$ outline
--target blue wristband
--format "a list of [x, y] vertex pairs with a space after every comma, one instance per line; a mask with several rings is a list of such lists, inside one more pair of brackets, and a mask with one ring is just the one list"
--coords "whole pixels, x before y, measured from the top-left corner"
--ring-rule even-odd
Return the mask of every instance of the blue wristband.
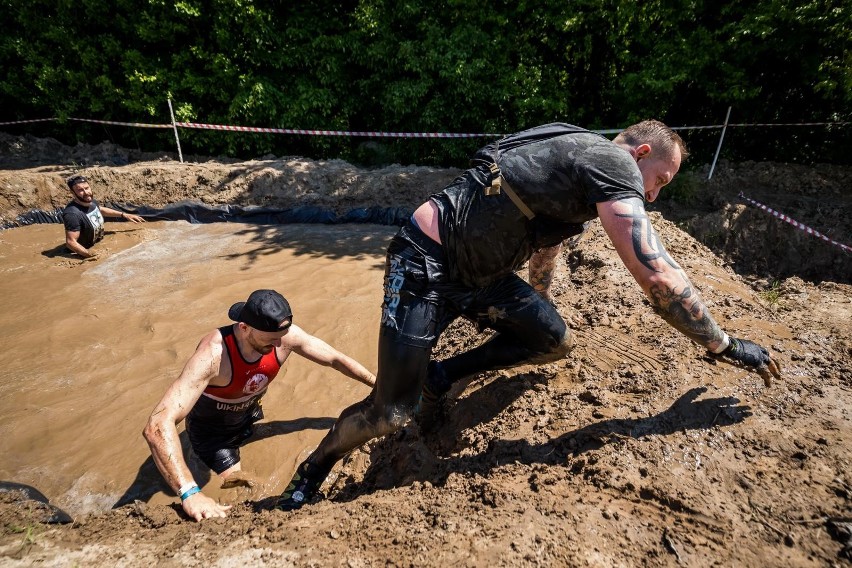
[[197, 485], [189, 489], [182, 494], [181, 493], [180, 498], [182, 502], [186, 500], [189, 497], [201, 491], [199, 487]]

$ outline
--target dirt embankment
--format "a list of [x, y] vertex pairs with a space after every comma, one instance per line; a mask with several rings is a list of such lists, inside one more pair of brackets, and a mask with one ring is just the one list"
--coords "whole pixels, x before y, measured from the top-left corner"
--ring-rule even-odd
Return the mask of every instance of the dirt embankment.
[[[176, 508], [136, 504], [60, 526], [41, 524], [42, 517], [8, 495], [0, 500], [0, 554], [7, 565], [250, 565], [449, 566], [618, 566], [843, 566], [852, 562], [852, 298], [849, 255], [737, 201], [739, 191], [848, 242], [850, 169], [774, 164], [721, 164], [708, 184], [697, 171], [679, 191], [683, 200], [664, 202], [651, 216], [667, 247], [692, 278], [716, 317], [731, 335], [756, 339], [771, 349], [784, 368], [783, 378], [767, 389], [756, 375], [716, 362], [657, 318], [597, 224], [562, 258], [555, 282], [556, 304], [575, 332], [576, 348], [560, 362], [479, 375], [453, 390], [441, 428], [423, 437], [416, 424], [355, 451], [330, 478], [326, 500], [293, 513], [265, 510], [270, 501], [260, 496], [235, 507], [228, 519], [191, 523]], [[61, 159], [23, 164], [11, 150], [0, 176], [0, 211], [7, 218], [32, 207], [48, 209], [64, 205], [68, 197], [62, 181], [72, 170], [83, 169], [100, 200], [161, 206], [181, 199], [287, 207], [308, 202], [344, 209], [363, 205], [414, 206], [457, 174], [453, 171], [395, 166], [366, 172], [342, 162], [289, 158], [237, 163], [215, 161], [181, 164], [166, 159], [80, 168]], [[439, 359], [484, 339], [462, 323], [451, 327], [435, 351]], [[707, 246], [682, 229], [696, 231]], [[20, 149], [37, 143], [23, 138]]]
[[[64, 146], [54, 140], [11, 136], [0, 133], [0, 222], [13, 220], [17, 215], [33, 209], [52, 210], [64, 206], [70, 199], [63, 180], [72, 173], [83, 172], [92, 180], [96, 196], [101, 202], [159, 207], [190, 200], [210, 205], [252, 205], [281, 208], [311, 205], [330, 209], [339, 214], [358, 207], [413, 208], [456, 176], [458, 170], [394, 165], [365, 171], [341, 160], [316, 161], [298, 157], [266, 157], [261, 160], [242, 162], [226, 159], [191, 158], [182, 164], [169, 154], [139, 153], [109, 144]], [[852, 167], [823, 164], [812, 166], [772, 163], [729, 163], [721, 161], [708, 182], [709, 165], [684, 171], [649, 209], [660, 211], [731, 264], [739, 274], [758, 276], [768, 288], [785, 277], [796, 276], [815, 282], [827, 280], [852, 284], [852, 254], [772, 216], [741, 199], [740, 194], [764, 204], [840, 242], [852, 246]]]
[[824, 164], [810, 166], [778, 163], [734, 163], [720, 162], [711, 180], [707, 180], [708, 166], [702, 167], [677, 181], [672, 191], [678, 199], [664, 199], [659, 208], [667, 218], [675, 221], [718, 255], [730, 261], [739, 274], [757, 275], [770, 280], [796, 276], [817, 282], [828, 280], [852, 284], [852, 253], [829, 243], [775, 217], [740, 198], [741, 194], [822, 233], [827, 238], [852, 246], [852, 167]]

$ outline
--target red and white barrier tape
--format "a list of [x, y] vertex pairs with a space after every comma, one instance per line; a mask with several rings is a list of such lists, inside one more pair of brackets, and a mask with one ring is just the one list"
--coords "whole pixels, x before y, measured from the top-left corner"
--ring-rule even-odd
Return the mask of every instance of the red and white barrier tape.
[[424, 133], [385, 132], [375, 131], [352, 131], [330, 130], [299, 129], [279, 128], [251, 127], [196, 123], [176, 123], [176, 126], [186, 128], [263, 133], [336, 136], [390, 137], [397, 138], [464, 138], [487, 137], [499, 137], [503, 134], [491, 133], [442, 133], [438, 132]]
[[45, 118], [41, 119], [35, 119], [15, 121], [0, 122], [0, 126], [20, 124], [33, 123], [44, 122], [55, 121], [55, 118]]
[[69, 118], [69, 120], [82, 122], [86, 122], [100, 124], [119, 125], [146, 128], [172, 128], [172, 124], [160, 124], [121, 122], [90, 119], [74, 118]]
[[852, 247], [838, 242], [807, 226], [797, 221], [762, 204], [747, 197], [742, 192], [738, 195], [742, 199], [767, 212], [773, 216], [782, 220], [807, 233], [839, 247], [848, 252], [852, 252]]
[[[410, 133], [396, 132], [327, 130], [254, 127], [185, 122], [174, 124], [178, 127], [185, 128], [261, 133], [334, 136], [352, 136], [382, 138], [497, 138], [505, 135], [501, 133], [464, 133], [416, 132]], [[848, 121], [836, 122], [780, 123], [729, 123], [726, 127], [744, 127], [757, 126], [761, 127], [782, 126], [845, 126], [852, 123]], [[159, 124], [112, 121], [78, 118], [68, 118], [68, 120], [101, 124], [126, 126], [146, 128], [173, 128], [172, 124]], [[0, 126], [42, 122], [57, 121], [56, 117], [40, 119], [0, 122]], [[727, 125], [719, 125], [687, 126], [670, 127], [674, 130], [722, 129]], [[602, 134], [619, 134], [623, 129], [594, 129], [590, 131]]]
[[[125, 122], [112, 121], [78, 118], [67, 118], [71, 121], [86, 122], [92, 123], [127, 126], [147, 128], [171, 128], [171, 124], [153, 124], [147, 123]], [[0, 126], [20, 124], [57, 121], [57, 118], [44, 118], [42, 119], [37, 119], [14, 121], [4, 122], [0, 122]]]
[[764, 127], [769, 126], [780, 126], [784, 127], [789, 126], [826, 126], [835, 125], [839, 126], [852, 124], [852, 122], [846, 121], [842, 121], [838, 122], [817, 122], [795, 123], [731, 123], [726, 126], [731, 127], [756, 126]]

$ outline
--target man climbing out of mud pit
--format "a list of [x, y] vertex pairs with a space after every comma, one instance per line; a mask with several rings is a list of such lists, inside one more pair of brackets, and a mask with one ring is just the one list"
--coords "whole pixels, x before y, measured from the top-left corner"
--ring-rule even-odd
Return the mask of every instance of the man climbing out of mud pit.
[[104, 206], [99, 206], [95, 199], [87, 178], [81, 175], [76, 175], [69, 178], [66, 182], [72, 194], [72, 201], [64, 208], [62, 215], [66, 237], [66, 248], [84, 259], [94, 259], [98, 255], [90, 250], [93, 245], [102, 239], [104, 232], [104, 217], [115, 218], [121, 218], [136, 223], [146, 222], [143, 218], [137, 215], [123, 212]]
[[[557, 122], [510, 135], [477, 151], [470, 168], [420, 207], [390, 243], [387, 253], [376, 388], [370, 397], [344, 410], [319, 447], [299, 466], [276, 507], [292, 511], [311, 499], [336, 461], [361, 444], [401, 428], [420, 404], [421, 428], [454, 382], [482, 371], [556, 360], [568, 354], [573, 342], [565, 322], [549, 300], [552, 275], [563, 241], [582, 232], [584, 223], [598, 217], [621, 258], [663, 319], [709, 352], [757, 371], [769, 386], [772, 376], [780, 377], [780, 369], [767, 350], [750, 341], [729, 337], [717, 324], [680, 266], [668, 255], [645, 210], [644, 201], [653, 202], [678, 171], [688, 152], [681, 138], [660, 121], [648, 120], [629, 127], [611, 140], [577, 127]], [[459, 316], [498, 332], [482, 345], [442, 361], [429, 361], [439, 335]], [[529, 259], [529, 285], [514, 273]]]
[[176, 425], [185, 418], [190, 443], [196, 455], [226, 483], [240, 476], [240, 446], [253, 435], [254, 423], [262, 419], [261, 398], [289, 356], [293, 352], [321, 365], [330, 366], [346, 376], [373, 387], [376, 378], [359, 363], [294, 324], [291, 308], [284, 297], [273, 290], [256, 290], [245, 301], [234, 304], [227, 314], [235, 323], [213, 331], [204, 336], [180, 374], [154, 409], [143, 432], [156, 465], [170, 487], [180, 496], [183, 510], [195, 520], [225, 516], [229, 506], [222, 505], [201, 493], [183, 457]]

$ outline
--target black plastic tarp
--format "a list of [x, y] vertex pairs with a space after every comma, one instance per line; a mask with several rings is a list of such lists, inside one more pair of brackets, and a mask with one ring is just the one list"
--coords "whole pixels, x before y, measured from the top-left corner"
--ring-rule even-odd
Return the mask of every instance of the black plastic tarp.
[[[138, 214], [147, 220], [183, 220], [196, 224], [222, 222], [229, 222], [253, 224], [287, 224], [298, 223], [321, 224], [364, 223], [384, 225], [403, 225], [413, 212], [409, 209], [398, 207], [372, 207], [352, 209], [343, 214], [339, 214], [328, 208], [307, 205], [286, 209], [282, 209], [253, 206], [239, 206], [229, 205], [213, 206], [192, 202], [179, 202], [161, 209], [145, 206], [138, 206], [127, 204], [105, 204], [109, 207], [125, 212]], [[6, 229], [33, 224], [50, 223], [62, 223], [62, 208], [52, 211], [32, 210], [0, 225], [0, 229]]]

